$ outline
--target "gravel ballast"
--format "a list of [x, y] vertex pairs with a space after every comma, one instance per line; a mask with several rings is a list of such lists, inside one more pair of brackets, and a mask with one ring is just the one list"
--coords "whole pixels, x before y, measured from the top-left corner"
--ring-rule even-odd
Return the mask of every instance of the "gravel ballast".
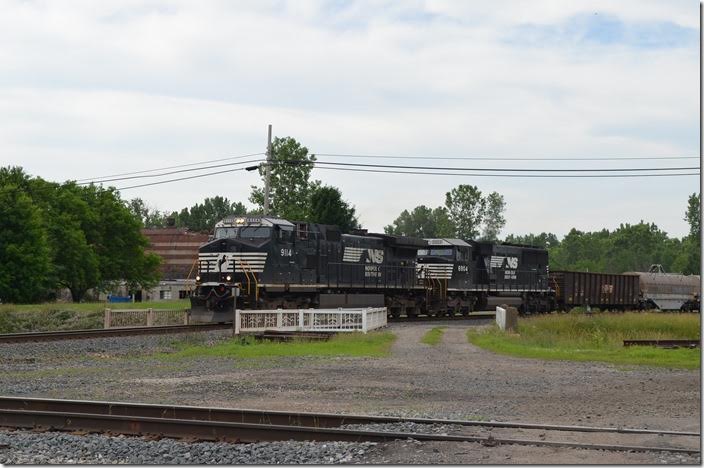
[[371, 443], [325, 442], [299, 442], [295, 441], [247, 444], [213, 443], [209, 442], [189, 443], [171, 439], [150, 440], [134, 437], [113, 437], [94, 434], [81, 435], [59, 432], [38, 433], [22, 431], [0, 431], [0, 464], [163, 464], [167, 465], [180, 464], [334, 464], [358, 462], [375, 444]]
[[[288, 357], [253, 359], [219, 357], [165, 358], [154, 353], [169, 353], [185, 343], [214, 343], [231, 337], [231, 331], [226, 330], [189, 334], [124, 337], [0, 345], [0, 384], [1, 394], [91, 400], [104, 400], [293, 411], [363, 414], [448, 419], [469, 419], [594, 426], [609, 426], [700, 431], [700, 371], [639, 366], [618, 366], [595, 362], [546, 361], [500, 356], [467, 343], [466, 330], [480, 323], [448, 322], [441, 342], [436, 347], [420, 343], [421, 337], [438, 323], [394, 324], [389, 329], [398, 336], [389, 357]], [[477, 444], [428, 442], [421, 444], [399, 441], [370, 448], [363, 456], [365, 462], [422, 463], [579, 463], [682, 463], [699, 457], [683, 457], [653, 452], [639, 454], [602, 451], [511, 446], [487, 447]], [[385, 425], [388, 431], [454, 433], [456, 428], [404, 425]], [[657, 437], [644, 442], [660, 444]], [[503, 433], [493, 430], [495, 438]]]

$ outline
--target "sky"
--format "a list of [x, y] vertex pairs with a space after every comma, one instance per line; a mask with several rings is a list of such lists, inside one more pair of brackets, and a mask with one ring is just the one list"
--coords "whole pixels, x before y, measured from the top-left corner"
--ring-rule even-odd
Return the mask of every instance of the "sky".
[[[499, 0], [495, 1], [217, 1], [0, 1], [0, 166], [19, 165], [32, 175], [55, 181], [76, 180], [263, 152], [269, 123], [276, 137], [293, 136], [313, 153], [412, 156], [422, 159], [404, 160], [358, 159], [354, 162], [444, 167], [501, 168], [611, 168], [700, 166], [699, 159], [583, 161], [574, 158], [699, 156], [699, 4], [696, 0], [628, 1]], [[379, 232], [406, 208], [443, 205], [446, 192], [460, 184], [474, 184], [484, 193], [496, 191], [505, 196], [507, 224], [500, 235], [551, 232], [562, 236], [574, 227], [584, 231], [616, 228], [622, 223], [653, 222], [677, 238], [689, 232], [684, 217], [688, 195], [699, 191], [699, 176], [636, 178], [526, 178], [381, 174], [314, 169], [313, 178], [340, 188], [345, 199], [356, 207], [362, 225]], [[238, 172], [121, 191], [124, 199], [138, 197], [161, 211], [179, 210], [216, 195], [247, 203], [251, 184], [262, 184], [256, 172]], [[500, 158], [571, 158], [566, 161], [509, 161]], [[118, 188], [159, 179], [111, 182]], [[486, 160], [436, 160], [441, 157], [482, 157]]]

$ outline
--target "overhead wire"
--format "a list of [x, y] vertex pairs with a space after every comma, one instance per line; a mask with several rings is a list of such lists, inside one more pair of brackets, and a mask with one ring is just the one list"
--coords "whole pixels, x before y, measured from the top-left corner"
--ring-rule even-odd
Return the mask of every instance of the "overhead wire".
[[303, 162], [294, 161], [276, 161], [275, 164], [305, 164], [341, 166], [352, 167], [386, 168], [389, 169], [409, 169], [435, 171], [440, 170], [469, 171], [492, 172], [642, 172], [659, 171], [682, 170], [698, 170], [698, 167], [672, 167], [650, 168], [611, 168], [603, 169], [599, 168], [595, 169], [588, 168], [572, 169], [555, 169], [551, 168], [547, 169], [527, 168], [482, 168], [448, 167], [418, 166], [400, 165], [372, 164], [314, 161]]
[[242, 171], [247, 168], [241, 167], [242, 168], [231, 169], [196, 175], [179, 178], [171, 179], [143, 184], [117, 188], [117, 190], [125, 190], [130, 189], [150, 186], [163, 184], [173, 182], [198, 178], [216, 175], [233, 172]]
[[477, 157], [473, 156], [464, 157], [440, 156], [403, 156], [381, 155], [344, 154], [334, 153], [314, 153], [313, 156], [332, 157], [361, 158], [372, 159], [372, 158], [385, 159], [411, 159], [434, 160], [469, 160], [524, 161], [606, 161], [629, 160], [664, 160], [699, 159], [699, 156], [637, 157], [617, 157], [613, 156], [605, 157], [497, 157], [481, 156]]
[[156, 174], [142, 175], [138, 175], [114, 178], [95, 181], [77, 183], [77, 185], [88, 185], [90, 184], [126, 180], [159, 177], [180, 173], [210, 169], [222, 167], [226, 167], [245, 164], [263, 162], [261, 158], [256, 160], [240, 161], [235, 163], [231, 163], [198, 167], [199, 168], [184, 169]]
[[440, 175], [444, 176], [487, 177], [530, 178], [624, 178], [647, 177], [689, 176], [698, 176], [700, 173], [670, 173], [648, 174], [550, 174], [514, 174], [460, 173], [436, 172], [404, 171], [385, 170], [375, 169], [361, 169], [333, 167], [317, 167], [317, 169], [357, 172], [384, 173], [391, 174], [428, 175], [436, 176]]
[[207, 164], [215, 162], [238, 159], [242, 159], [247, 157], [260, 156], [265, 154], [263, 151], [258, 153], [253, 153], [216, 159], [207, 160], [198, 162], [164, 167], [145, 170], [121, 173], [75, 180], [78, 182], [92, 181], [96, 182], [101, 179], [147, 173], [184, 167], [195, 166], [201, 164]]
[[[365, 165], [351, 165], [355, 167], [334, 167], [319, 166], [319, 161], [298, 162], [288, 161], [276, 161], [275, 164], [311, 164], [318, 169], [357, 172], [382, 173], [404, 175], [421, 175], [479, 177], [537, 178], [628, 178], [690, 176], [699, 175], [698, 173], [668, 173], [646, 174], [642, 173], [634, 174], [525, 174], [510, 174], [502, 172], [497, 174], [487, 173], [447, 172], [437, 172], [443, 168], [420, 167], [425, 170], [433, 169], [427, 172], [408, 170], [398, 170], [399, 167], [411, 169], [415, 166], [391, 166], [387, 167], [394, 170], [387, 170], [376, 168], [358, 168]], [[206, 173], [171, 179], [117, 188], [119, 190], [124, 190], [151, 186], [180, 181], [193, 179], [246, 170], [255, 170], [258, 166], [243, 167]], [[655, 168], [663, 170], [687, 170], [699, 168]], [[655, 170], [646, 168], [637, 168], [632, 170]], [[254, 162], [262, 163], [264, 160], [255, 160]], [[603, 171], [597, 169], [588, 171]], [[379, 166], [386, 167], [380, 164], [372, 167]], [[462, 168], [468, 170], [473, 170], [469, 168]], [[574, 170], [561, 170], [565, 171], [576, 171]], [[630, 169], [621, 169], [625, 171]]]

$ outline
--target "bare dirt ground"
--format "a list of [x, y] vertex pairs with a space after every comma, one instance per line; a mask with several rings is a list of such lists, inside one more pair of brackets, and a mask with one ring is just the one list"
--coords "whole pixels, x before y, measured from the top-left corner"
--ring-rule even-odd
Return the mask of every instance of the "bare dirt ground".
[[[435, 347], [419, 343], [424, 333], [437, 324], [395, 324], [390, 329], [398, 336], [389, 358], [287, 358], [260, 360], [203, 359], [164, 361], [149, 356], [147, 347], [133, 357], [115, 356], [108, 350], [95, 349], [85, 354], [74, 348], [68, 353], [34, 354], [35, 369], [0, 375], [0, 393], [70, 398], [101, 399], [270, 409], [356, 413], [603, 426], [613, 426], [700, 431], [700, 372], [696, 371], [586, 363], [511, 358], [484, 351], [466, 342], [466, 329], [476, 324], [453, 322], [449, 322], [441, 343]], [[608, 463], [699, 463], [699, 458], [681, 457], [654, 452], [636, 453], [505, 445], [492, 448], [472, 443], [421, 443], [401, 441], [380, 445], [369, 454], [368, 463], [540, 463]], [[656, 445], [667, 441], [650, 436], [628, 439], [618, 435], [620, 443]], [[509, 431], [464, 428], [462, 433], [508, 437]], [[512, 432], [509, 437], [541, 438], [539, 431]], [[612, 435], [603, 435], [590, 441], [615, 442]], [[562, 440], [580, 440], [578, 435], [561, 434]], [[682, 445], [696, 447], [699, 441], [693, 440]]]

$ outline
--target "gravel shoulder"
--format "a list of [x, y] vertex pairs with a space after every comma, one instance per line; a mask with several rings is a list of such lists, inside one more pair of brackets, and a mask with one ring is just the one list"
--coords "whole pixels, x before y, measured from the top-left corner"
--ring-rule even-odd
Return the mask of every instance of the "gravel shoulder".
[[[441, 343], [433, 347], [420, 343], [421, 336], [438, 323], [394, 324], [390, 328], [398, 337], [388, 358], [313, 358], [297, 357], [253, 360], [220, 358], [174, 360], [154, 357], [154, 353], [174, 351], [176, 342], [209, 343], [229, 338], [228, 330], [187, 335], [95, 339], [45, 343], [0, 345], [0, 384], [1, 394], [271, 409], [354, 413], [468, 419], [518, 421], [563, 424], [661, 428], [700, 431], [700, 372], [688, 370], [616, 366], [602, 363], [547, 361], [499, 356], [467, 343], [466, 328], [482, 324], [448, 321]], [[449, 448], [454, 443], [413, 444], [414, 450], [403, 450], [403, 440], [370, 448], [352, 462], [433, 463], [544, 463], [548, 454], [555, 463], [688, 463], [687, 459], [663, 458], [663, 454], [621, 454], [569, 449], [550, 449], [512, 446]]]

